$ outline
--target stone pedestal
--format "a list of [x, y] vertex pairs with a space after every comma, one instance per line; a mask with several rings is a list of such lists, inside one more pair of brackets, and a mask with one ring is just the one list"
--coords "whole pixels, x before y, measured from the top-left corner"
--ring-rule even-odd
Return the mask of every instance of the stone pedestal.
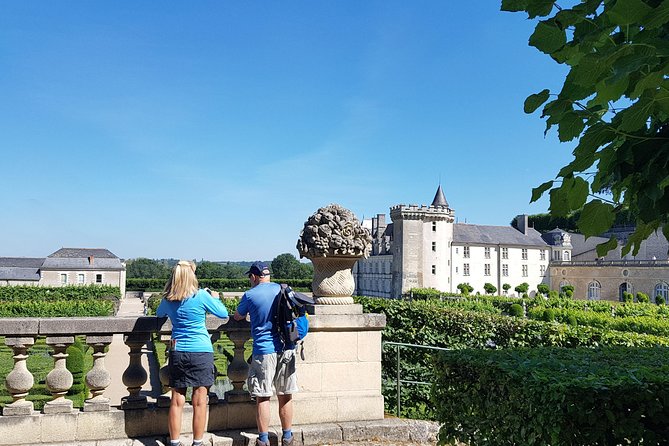
[[352, 274], [352, 268], [359, 257], [349, 257], [332, 256], [330, 257], [319, 257], [311, 258], [314, 268], [314, 278], [312, 284], [312, 290], [316, 304], [327, 305], [349, 305], [354, 303], [351, 296], [355, 288], [355, 283]]

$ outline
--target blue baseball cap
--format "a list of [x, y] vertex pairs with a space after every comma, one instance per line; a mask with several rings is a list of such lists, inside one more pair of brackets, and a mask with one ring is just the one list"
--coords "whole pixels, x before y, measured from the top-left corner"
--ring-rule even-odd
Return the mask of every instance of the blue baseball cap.
[[247, 272], [245, 273], [246, 275], [253, 274], [257, 276], [263, 276], [270, 275], [270, 270], [268, 266], [263, 262], [258, 261], [253, 263]]

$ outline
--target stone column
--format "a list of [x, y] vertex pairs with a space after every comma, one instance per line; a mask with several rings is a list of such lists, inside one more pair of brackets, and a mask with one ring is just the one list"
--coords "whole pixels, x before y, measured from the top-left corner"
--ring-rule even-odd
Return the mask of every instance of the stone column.
[[129, 364], [122, 376], [122, 381], [130, 394], [122, 399], [122, 409], [142, 409], [147, 407], [147, 397], [140, 394], [142, 387], [147, 380], [148, 375], [141, 362], [142, 349], [150, 338], [150, 333], [131, 333], [125, 336], [124, 341], [129, 348]]
[[34, 407], [33, 403], [25, 399], [34, 384], [34, 377], [27, 368], [26, 361], [28, 357], [27, 351], [35, 342], [35, 337], [5, 337], [5, 344], [13, 349], [14, 366], [11, 372], [7, 375], [5, 386], [13, 398], [13, 402], [5, 406], [2, 412], [4, 416], [31, 415], [34, 411]]
[[44, 409], [44, 414], [64, 413], [68, 413], [72, 412], [73, 404], [71, 400], [65, 398], [65, 396], [73, 384], [73, 375], [66, 367], [66, 360], [69, 355], [66, 353], [67, 347], [71, 345], [74, 341], [74, 336], [50, 337], [46, 337], [46, 343], [54, 349], [54, 369], [48, 373], [45, 380], [47, 388], [53, 396], [53, 400], [46, 403]]
[[[159, 369], [159, 378], [162, 386], [169, 387], [170, 372], [169, 369], [169, 361], [171, 346], [171, 334], [160, 334], [160, 342], [166, 345], [165, 354], [165, 365]], [[171, 403], [171, 389], [168, 388], [166, 392], [160, 395], [157, 399], [156, 403], [158, 407], [169, 407]]]
[[86, 338], [86, 343], [92, 347], [94, 361], [92, 369], [88, 372], [85, 379], [87, 385], [90, 390], [92, 397], [86, 400], [84, 404], [84, 411], [88, 412], [105, 411], [110, 410], [110, 399], [102, 395], [111, 382], [111, 374], [105, 367], [106, 348], [112, 343], [113, 335], [93, 336], [89, 334]]
[[234, 355], [232, 360], [228, 367], [228, 376], [231, 382], [233, 389], [225, 393], [225, 400], [228, 402], [246, 402], [250, 401], [250, 395], [247, 391], [243, 390], [243, 386], [246, 380], [248, 373], [248, 364], [244, 359], [244, 344], [249, 338], [249, 330], [232, 330], [227, 333], [234, 346]]

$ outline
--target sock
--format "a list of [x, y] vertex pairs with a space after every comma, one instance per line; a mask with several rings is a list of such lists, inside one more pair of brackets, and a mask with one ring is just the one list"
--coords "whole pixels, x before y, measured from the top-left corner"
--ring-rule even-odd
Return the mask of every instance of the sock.
[[195, 440], [194, 438], [192, 445], [193, 446], [202, 446], [203, 444], [203, 439]]
[[286, 429], [288, 430], [283, 430], [283, 438], [285, 439], [289, 439], [293, 436], [292, 429]]
[[259, 435], [259, 440], [264, 443], [270, 442], [269, 441], [269, 433], [267, 432], [260, 432]]

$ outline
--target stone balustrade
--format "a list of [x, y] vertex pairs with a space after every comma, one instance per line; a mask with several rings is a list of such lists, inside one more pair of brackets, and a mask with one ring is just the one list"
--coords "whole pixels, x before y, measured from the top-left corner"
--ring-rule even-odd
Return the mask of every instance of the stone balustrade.
[[[152, 317], [95, 317], [91, 318], [0, 318], [0, 334], [13, 352], [14, 366], [3, 380], [14, 401], [3, 408], [0, 417], [0, 445], [69, 443], [166, 435], [169, 393], [159, 396], [154, 403], [141, 391], [151, 373], [159, 373], [162, 384], [168, 383], [167, 366], [160, 370], [146, 370], [142, 364], [143, 348], [155, 333], [157, 339], [169, 346], [170, 324], [168, 320]], [[381, 331], [385, 325], [385, 315], [363, 314], [359, 304], [335, 307], [317, 306], [310, 308], [310, 333], [304, 343], [304, 359], [298, 358], [297, 368], [300, 391], [295, 397], [295, 421], [302, 424], [383, 419], [383, 398], [381, 394]], [[255, 404], [244, 387], [248, 368], [243, 347], [250, 337], [249, 323], [245, 321], [222, 323], [221, 319], [209, 317], [206, 322], [214, 342], [224, 332], [234, 344], [234, 355], [228, 366], [228, 377], [233, 388], [221, 399], [210, 393], [207, 431], [211, 432], [255, 427]], [[67, 347], [74, 342], [75, 336], [82, 336], [93, 351], [93, 365], [84, 378], [90, 394], [82, 409], [76, 409], [65, 396], [73, 384], [73, 376], [65, 367]], [[41, 412], [35, 411], [33, 403], [26, 398], [34, 384], [34, 378], [27, 365], [28, 351], [38, 337], [43, 337], [52, 351], [54, 365], [44, 381], [52, 397]], [[115, 334], [121, 334], [129, 350], [127, 364], [116, 364], [112, 367], [105, 363], [106, 351]], [[104, 393], [113, 381], [121, 379], [128, 394], [117, 407]], [[182, 432], [190, 433], [192, 410], [184, 413]], [[279, 424], [275, 398], [272, 398], [272, 424]]]

